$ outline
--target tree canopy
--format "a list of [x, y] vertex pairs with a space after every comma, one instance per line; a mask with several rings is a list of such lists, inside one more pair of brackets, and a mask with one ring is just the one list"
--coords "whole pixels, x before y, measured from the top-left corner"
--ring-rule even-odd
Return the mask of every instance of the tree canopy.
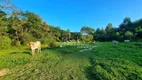
[[[82, 26], [82, 27], [80, 30], [80, 32], [72, 32], [68, 29], [69, 30], [64, 30], [62, 29], [58, 26], [53, 26], [43, 21], [41, 17], [37, 14], [29, 11], [23, 11], [19, 10], [13, 11], [10, 15], [5, 12], [6, 11], [2, 9], [5, 7], [6, 9], [6, 6], [3, 6], [0, 4], [1, 5], [0, 10], [0, 39], [6, 41], [12, 45], [18, 45], [16, 44], [24, 45], [28, 42], [30, 41], [34, 41], [39, 40], [43, 43], [45, 44], [62, 41], [79, 40], [88, 42], [91, 41], [95, 40], [96, 41], [109, 41], [113, 40], [124, 41], [125, 39], [134, 40], [138, 40], [142, 38], [142, 19], [136, 20], [132, 22], [130, 17], [128, 17], [124, 18], [122, 22], [118, 27], [114, 27], [112, 23], [108, 23], [108, 25], [106, 25], [106, 28], [98, 28], [95, 30], [94, 28], [86, 26]], [[8, 7], [11, 8], [13, 7]], [[2, 44], [2, 41], [1, 42]]]

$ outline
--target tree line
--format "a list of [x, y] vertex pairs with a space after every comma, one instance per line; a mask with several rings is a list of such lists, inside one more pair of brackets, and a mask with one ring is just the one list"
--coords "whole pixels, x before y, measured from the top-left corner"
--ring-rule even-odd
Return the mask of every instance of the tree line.
[[128, 17], [126, 17], [123, 21], [119, 26], [120, 27], [114, 28], [116, 27], [112, 27], [114, 26], [110, 23], [108, 24], [105, 29], [96, 29], [96, 33], [95, 31], [94, 36], [96, 39], [96, 40], [101, 41], [109, 41], [114, 40], [123, 41], [127, 39], [132, 41], [136, 41], [141, 39], [142, 37], [142, 19], [136, 20], [132, 22], [130, 18]]
[[[97, 28], [96, 30], [93, 28], [85, 26], [82, 27], [80, 31], [80, 34], [84, 35], [83, 37], [87, 38], [89, 42], [90, 41], [93, 40], [98, 41], [102, 41], [100, 42], [106, 41], [110, 41], [115, 40], [122, 41], [126, 40], [135, 41], [140, 41], [142, 38], [142, 19], [136, 20], [132, 22], [130, 18], [129, 17], [125, 17], [121, 24], [117, 27], [115, 27], [111, 24], [113, 23], [109, 23], [106, 27], [107, 28]], [[82, 36], [79, 37], [81, 41], [82, 40], [84, 39], [80, 37]]]
[[97, 41], [110, 41], [114, 40], [123, 41], [124, 39], [135, 40], [140, 40], [142, 37], [142, 19], [137, 20], [133, 22], [131, 20], [129, 17], [126, 17], [120, 25], [116, 28], [110, 23], [107, 25], [105, 29], [103, 28], [97, 28], [96, 30], [93, 28], [87, 26], [83, 26], [80, 31], [81, 32], [72, 32], [68, 29], [69, 30], [64, 30], [57, 26], [56, 27], [48, 24], [42, 20], [40, 16], [32, 12], [27, 11], [23, 12], [23, 11], [16, 12], [12, 12], [11, 15], [6, 14], [6, 13], [4, 10], [0, 9], [0, 46], [5, 46], [14, 45], [21, 46], [19, 45], [24, 45], [30, 41], [34, 41], [38, 40], [42, 42], [43, 44], [47, 44], [51, 45], [55, 43], [53, 42], [58, 42], [71, 41], [71, 40], [75, 41], [79, 40], [84, 42]]
[[4, 11], [0, 10], [0, 45], [3, 46], [4, 46], [11, 43], [11, 45], [24, 45], [30, 41], [34, 41], [38, 40], [45, 44], [46, 43], [50, 43], [58, 41], [65, 41], [69, 40], [70, 36], [70, 30], [64, 30], [57, 26], [58, 27], [51, 26], [53, 25], [48, 25], [47, 23], [42, 20], [40, 16], [34, 13], [28, 11], [24, 12], [12, 12], [12, 14], [11, 15], [7, 15]]

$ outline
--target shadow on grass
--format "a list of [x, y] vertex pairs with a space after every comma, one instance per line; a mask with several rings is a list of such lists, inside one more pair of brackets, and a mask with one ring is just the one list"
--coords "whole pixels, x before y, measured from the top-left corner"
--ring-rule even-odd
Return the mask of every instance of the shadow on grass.
[[88, 80], [100, 80], [98, 79], [97, 79], [93, 73], [92, 69], [93, 71], [92, 67], [93, 69], [92, 63], [93, 65], [93, 56], [92, 56], [90, 57], [89, 58], [90, 61], [89, 61], [91, 65], [87, 67], [85, 67], [84, 71], [85, 69], [85, 74]]
[[100, 79], [96, 79], [94, 75], [92, 70], [92, 66], [89, 66], [85, 68], [85, 74], [88, 80], [98, 80]]
[[24, 54], [33, 55], [31, 53], [27, 51], [22, 51], [24, 52], [13, 52], [9, 54]]
[[42, 46], [41, 51], [49, 49], [48, 47], [43, 47]]

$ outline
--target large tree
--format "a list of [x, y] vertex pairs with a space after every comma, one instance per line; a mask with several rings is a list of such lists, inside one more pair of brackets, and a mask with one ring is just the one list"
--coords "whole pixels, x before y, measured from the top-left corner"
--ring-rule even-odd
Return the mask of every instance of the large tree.
[[87, 26], [83, 26], [80, 31], [83, 35], [92, 34], [95, 32], [94, 28], [89, 27]]

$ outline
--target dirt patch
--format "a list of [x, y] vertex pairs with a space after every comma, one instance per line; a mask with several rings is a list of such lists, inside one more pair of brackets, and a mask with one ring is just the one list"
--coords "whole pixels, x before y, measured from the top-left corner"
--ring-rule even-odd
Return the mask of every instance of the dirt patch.
[[9, 71], [9, 69], [1, 69], [0, 72], [0, 77], [3, 76], [5, 76]]

